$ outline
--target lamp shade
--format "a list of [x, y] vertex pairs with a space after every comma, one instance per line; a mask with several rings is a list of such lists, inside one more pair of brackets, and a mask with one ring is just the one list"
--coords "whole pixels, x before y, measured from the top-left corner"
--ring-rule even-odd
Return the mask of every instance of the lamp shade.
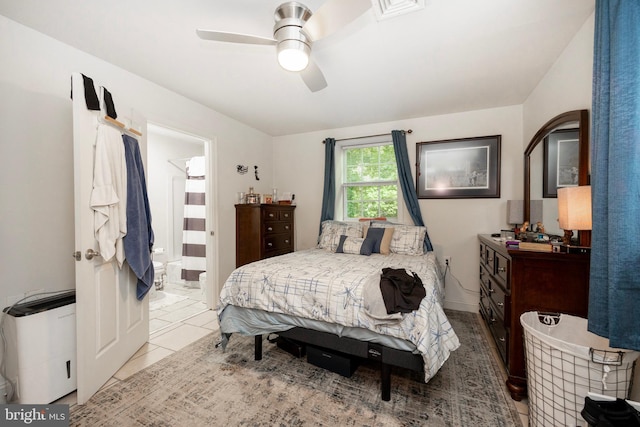
[[543, 200], [530, 200], [530, 223], [535, 224], [539, 222], [543, 222]]
[[578, 186], [574, 187], [558, 188], [558, 203], [559, 227], [565, 230], [591, 230], [592, 226], [591, 191], [591, 186]]
[[507, 200], [507, 220], [508, 224], [523, 224], [523, 200]]

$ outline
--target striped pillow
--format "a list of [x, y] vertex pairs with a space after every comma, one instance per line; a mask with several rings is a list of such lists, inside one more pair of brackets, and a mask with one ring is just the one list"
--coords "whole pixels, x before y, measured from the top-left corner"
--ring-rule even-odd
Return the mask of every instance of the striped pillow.
[[424, 254], [424, 241], [426, 233], [426, 226], [401, 225], [389, 223], [372, 222], [371, 227], [374, 228], [394, 228], [394, 230], [390, 245], [390, 252], [394, 253], [410, 255], [420, 255]]
[[322, 223], [322, 232], [320, 236], [319, 242], [317, 247], [328, 251], [335, 252], [339, 243], [341, 235], [345, 235], [348, 237], [363, 237], [363, 224], [356, 222], [344, 222], [331, 220], [327, 220]]

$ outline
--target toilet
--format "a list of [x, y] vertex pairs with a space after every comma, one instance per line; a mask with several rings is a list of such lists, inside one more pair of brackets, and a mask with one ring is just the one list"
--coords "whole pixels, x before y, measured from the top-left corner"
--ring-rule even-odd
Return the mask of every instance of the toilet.
[[156, 261], [153, 261], [154, 273], [154, 281], [155, 289], [159, 291], [163, 289], [166, 276], [166, 271], [164, 263]]
[[165, 254], [164, 248], [155, 248], [152, 252], [152, 260], [154, 271], [154, 281], [155, 289], [159, 291], [163, 289], [165, 284], [166, 276], [166, 262], [162, 262], [155, 258], [166, 259]]

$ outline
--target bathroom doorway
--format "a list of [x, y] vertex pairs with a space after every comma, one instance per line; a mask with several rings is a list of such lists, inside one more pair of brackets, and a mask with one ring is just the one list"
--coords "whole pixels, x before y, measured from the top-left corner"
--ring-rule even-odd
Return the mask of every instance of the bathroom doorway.
[[213, 272], [207, 273], [207, 266], [215, 263], [207, 261], [214, 256], [210, 237], [213, 226], [204, 223], [212, 221], [213, 179], [211, 164], [212, 142], [204, 138], [150, 123], [148, 127], [147, 150], [148, 173], [147, 184], [149, 201], [155, 238], [153, 257], [155, 273], [155, 283], [149, 293], [149, 333], [156, 332], [209, 309], [213, 287]]

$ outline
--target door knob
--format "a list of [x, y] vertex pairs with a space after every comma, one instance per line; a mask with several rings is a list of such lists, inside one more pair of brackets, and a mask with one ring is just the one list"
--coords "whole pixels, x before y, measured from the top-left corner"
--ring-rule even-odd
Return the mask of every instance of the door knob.
[[99, 252], [95, 251], [92, 249], [87, 249], [87, 250], [85, 253], [85, 257], [87, 260], [91, 260], [95, 257], [97, 256], [101, 256]]

